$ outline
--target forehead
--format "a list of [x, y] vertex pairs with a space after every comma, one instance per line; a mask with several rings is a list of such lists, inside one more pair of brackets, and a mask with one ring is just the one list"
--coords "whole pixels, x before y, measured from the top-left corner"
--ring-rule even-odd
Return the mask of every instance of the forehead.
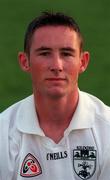
[[31, 46], [33, 47], [34, 46], [63, 46], [63, 47], [66, 46], [78, 46], [79, 48], [79, 38], [77, 33], [71, 28], [64, 26], [43, 26], [45, 27], [41, 27], [36, 30], [33, 35], [32, 40]]

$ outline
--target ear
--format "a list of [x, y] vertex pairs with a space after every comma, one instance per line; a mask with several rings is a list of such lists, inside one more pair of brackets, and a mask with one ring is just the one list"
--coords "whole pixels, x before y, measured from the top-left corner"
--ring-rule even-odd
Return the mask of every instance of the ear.
[[80, 74], [84, 72], [86, 70], [89, 63], [89, 61], [90, 57], [89, 52], [86, 51], [81, 54], [80, 68], [79, 74], [80, 72]]
[[18, 57], [20, 66], [22, 70], [26, 72], [30, 72], [30, 66], [28, 56], [27, 57], [26, 53], [22, 52], [19, 52]]

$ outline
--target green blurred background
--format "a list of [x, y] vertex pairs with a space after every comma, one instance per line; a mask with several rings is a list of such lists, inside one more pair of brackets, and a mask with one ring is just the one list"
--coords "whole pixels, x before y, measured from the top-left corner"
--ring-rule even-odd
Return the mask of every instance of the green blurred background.
[[8, 107], [8, 106], [29, 95], [32, 93], [31, 86], [31, 81], [29, 76], [20, 70], [18, 59], [18, 52], [23, 50], [23, 42], [25, 30], [28, 24], [34, 17], [38, 15], [43, 11], [50, 10], [57, 11], [61, 11], [76, 18], [77, 22], [79, 23], [80, 27], [85, 39], [85, 50], [89, 50], [91, 55], [91, 59], [89, 67], [87, 71], [80, 77], [79, 82], [79, 86], [81, 90], [86, 91], [96, 96], [102, 100], [108, 105], [110, 105], [110, 69], [110, 0], [91, 0], [93, 1], [85, 0], [0, 0], [0, 111], [1, 111]]

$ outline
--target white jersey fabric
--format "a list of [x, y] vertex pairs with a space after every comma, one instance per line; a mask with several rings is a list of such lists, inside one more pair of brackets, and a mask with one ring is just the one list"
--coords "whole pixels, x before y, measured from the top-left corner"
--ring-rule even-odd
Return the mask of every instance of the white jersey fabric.
[[0, 180], [42, 180], [84, 180], [88, 179], [93, 180], [110, 180], [110, 108], [102, 103], [99, 99], [86, 93], [79, 91], [79, 102], [76, 110], [69, 126], [65, 131], [64, 136], [61, 141], [57, 144], [50, 139], [51, 138], [46, 137], [39, 125], [38, 118], [35, 109], [34, 100], [33, 95], [13, 105], [3, 112], [1, 113], [0, 120]]

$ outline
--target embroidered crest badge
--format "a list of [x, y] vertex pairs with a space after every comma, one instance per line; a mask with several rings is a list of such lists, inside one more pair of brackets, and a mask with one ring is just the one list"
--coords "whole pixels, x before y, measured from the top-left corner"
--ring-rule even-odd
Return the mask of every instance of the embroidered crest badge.
[[20, 174], [21, 176], [26, 177], [32, 177], [37, 176], [41, 174], [42, 174], [42, 170], [40, 165], [38, 161], [32, 154], [28, 153], [24, 159], [21, 167]]
[[78, 149], [74, 149], [73, 152], [73, 165], [75, 173], [81, 178], [81, 179], [86, 180], [91, 178], [95, 172], [96, 168], [96, 150], [94, 150], [94, 147], [84, 146], [80, 146], [78, 147], [76, 148]]

